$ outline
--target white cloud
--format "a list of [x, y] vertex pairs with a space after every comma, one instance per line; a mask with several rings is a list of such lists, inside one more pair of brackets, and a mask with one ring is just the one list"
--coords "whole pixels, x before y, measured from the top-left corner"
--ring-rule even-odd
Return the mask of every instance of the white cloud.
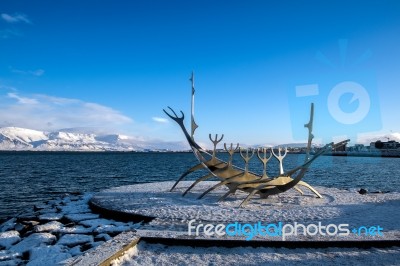
[[152, 117], [152, 120], [159, 123], [168, 123], [169, 122], [168, 119], [159, 117]]
[[87, 103], [81, 102], [80, 112], [88, 119], [91, 121], [100, 121], [103, 123], [112, 123], [121, 124], [128, 123], [132, 122], [132, 119], [121, 114], [117, 111], [109, 107], [103, 106], [99, 104], [93, 103]]
[[21, 97], [19, 96], [15, 93], [9, 93], [6, 95], [10, 98], [16, 99], [19, 102], [17, 103], [24, 104], [38, 104], [38, 101], [37, 100], [33, 98]]
[[46, 95], [40, 95], [41, 98], [45, 101], [51, 102], [52, 104], [59, 105], [66, 105], [71, 104], [78, 103], [81, 101], [77, 99], [65, 98], [58, 97]]
[[41, 76], [46, 72], [42, 69], [32, 70], [26, 70], [28, 71], [23, 70], [15, 69], [11, 67], [10, 66], [11, 72], [24, 75], [30, 75], [37, 76], [37, 77]]
[[20, 23], [20, 22], [24, 23], [31, 24], [31, 22], [27, 17], [27, 16], [23, 14], [19, 14], [17, 13], [13, 15], [5, 14], [7, 13], [3, 13], [0, 15], [2, 19], [8, 23]]
[[94, 103], [86, 102], [77, 99], [63, 98], [45, 95], [22, 95], [15, 91], [6, 94], [7, 97], [0, 97], [0, 126], [14, 126], [40, 130], [56, 130], [62, 128], [91, 127], [109, 129], [113, 132], [118, 131], [122, 127], [132, 124], [132, 119], [109, 107]]

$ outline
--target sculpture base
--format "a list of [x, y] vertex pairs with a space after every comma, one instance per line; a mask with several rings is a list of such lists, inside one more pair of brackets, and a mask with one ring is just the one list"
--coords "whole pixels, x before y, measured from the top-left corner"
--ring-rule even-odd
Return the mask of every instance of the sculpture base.
[[[400, 239], [400, 228], [397, 223], [400, 219], [400, 214], [398, 210], [400, 202], [400, 193], [372, 194], [361, 195], [355, 191], [340, 190], [335, 188], [316, 187], [324, 198], [317, 198], [311, 192], [301, 195], [293, 190], [264, 199], [255, 198], [244, 208], [237, 207], [247, 194], [239, 192], [218, 203], [219, 198], [227, 192], [227, 188], [221, 187], [200, 200], [196, 198], [208, 188], [216, 184], [216, 182], [201, 182], [183, 198], [182, 194], [193, 181], [180, 182], [173, 192], [169, 191], [174, 182], [147, 183], [111, 188], [95, 194], [90, 203], [97, 210], [115, 219], [122, 216], [135, 218], [144, 220], [148, 222], [140, 229], [148, 235], [175, 235], [181, 237], [194, 237], [188, 235], [188, 222], [194, 219], [193, 226], [209, 223], [214, 225], [235, 223], [246, 224], [256, 224], [260, 221], [262, 225], [273, 224], [289, 224], [300, 223], [305, 225], [318, 224], [325, 226], [331, 224], [348, 224], [349, 230], [363, 226], [380, 226], [383, 230], [384, 236], [373, 236], [362, 233], [360, 235], [350, 232], [349, 236], [337, 236], [317, 234], [313, 236], [300, 234], [289, 236], [286, 240], [357, 240], [373, 240]], [[226, 235], [221, 237], [215, 236], [198, 235], [205, 238], [245, 239], [245, 236], [230, 237]], [[282, 240], [274, 236], [255, 236], [254, 240]]]

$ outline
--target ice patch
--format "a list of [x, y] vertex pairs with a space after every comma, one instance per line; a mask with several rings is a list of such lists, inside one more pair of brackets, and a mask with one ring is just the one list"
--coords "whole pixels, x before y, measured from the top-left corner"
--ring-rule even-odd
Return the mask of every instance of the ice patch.
[[13, 260], [18, 258], [22, 255], [20, 253], [14, 252], [7, 250], [1, 250], [0, 253], [0, 262], [9, 260]]
[[80, 224], [93, 229], [99, 227], [99, 226], [108, 225], [112, 224], [113, 222], [112, 220], [102, 219], [93, 219], [89, 220], [84, 220], [79, 222]]
[[39, 219], [42, 220], [53, 221], [57, 221], [62, 219], [64, 215], [63, 213], [46, 213], [41, 215], [40, 214]]
[[14, 244], [20, 241], [21, 240], [20, 235], [18, 231], [8, 231], [6, 232], [0, 233], [0, 247], [2, 247], [6, 249], [8, 249]]
[[101, 233], [103, 234], [99, 234], [94, 238], [99, 239], [101, 239], [105, 241], [107, 241], [113, 238], [108, 235], [109, 234]]
[[16, 218], [14, 218], [7, 220], [7, 221], [0, 225], [0, 232], [3, 232], [8, 231], [14, 229], [14, 227], [16, 223]]
[[62, 236], [58, 242], [56, 243], [59, 245], [65, 245], [71, 247], [78, 246], [76, 245], [84, 244], [88, 243], [93, 242], [93, 236], [84, 235], [80, 234], [65, 234], [67, 235]]
[[50, 244], [56, 240], [55, 236], [49, 233], [34, 233], [23, 240], [14, 246], [13, 246], [9, 249], [14, 252], [23, 253], [35, 247], [37, 247], [44, 244], [46, 245]]
[[43, 225], [38, 225], [34, 227], [34, 231], [37, 232], [49, 232], [53, 231], [58, 230], [64, 227], [65, 226], [61, 223], [56, 221], [52, 221], [52, 222], [47, 223]]
[[63, 246], [56, 245], [52, 246], [48, 246], [32, 248], [30, 252], [30, 260], [27, 266], [35, 266], [52, 265], [56, 265], [58, 262], [71, 258], [71, 254], [67, 252], [69, 251]]
[[99, 215], [91, 213], [76, 213], [74, 214], [70, 214], [66, 215], [66, 218], [74, 222], [79, 222], [85, 220], [95, 219], [99, 218]]
[[79, 226], [69, 227], [65, 227], [55, 230], [54, 233], [71, 234], [91, 234], [93, 230], [89, 228], [88, 228], [78, 225]]
[[72, 248], [69, 250], [69, 254], [70, 253], [72, 257], [77, 256], [82, 254], [80, 246], [76, 246]]
[[0, 266], [17, 266], [22, 265], [22, 262], [18, 259], [16, 259], [14, 260], [0, 261]]
[[126, 226], [120, 226], [108, 225], [105, 225], [97, 227], [94, 231], [98, 233], [108, 233], [113, 234], [123, 232], [130, 230], [132, 230], [132, 226], [124, 225]]

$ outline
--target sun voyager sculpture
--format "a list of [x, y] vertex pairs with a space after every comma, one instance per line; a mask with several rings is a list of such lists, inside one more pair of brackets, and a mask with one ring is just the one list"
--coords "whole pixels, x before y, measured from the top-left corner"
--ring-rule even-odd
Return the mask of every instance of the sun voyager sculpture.
[[[276, 194], [283, 193], [293, 188], [303, 195], [302, 188], [306, 188], [313, 192], [319, 198], [323, 198], [312, 186], [302, 180], [310, 165], [320, 156], [327, 151], [333, 148], [337, 148], [347, 143], [349, 139], [335, 144], [333, 142], [325, 145], [311, 156], [310, 154], [312, 141], [314, 137], [312, 133], [313, 128], [314, 106], [313, 102], [311, 106], [309, 122], [303, 126], [308, 129], [308, 139], [304, 163], [288, 171], [283, 171], [283, 160], [287, 154], [287, 147], [282, 155], [281, 147], [277, 148], [279, 152], [275, 153], [273, 148], [261, 148], [255, 149], [249, 148], [243, 149], [237, 144], [230, 143], [229, 146], [224, 142], [224, 149], [229, 155], [229, 160], [225, 161], [217, 157], [217, 144], [222, 141], [224, 134], [219, 139], [217, 134], [213, 139], [210, 133], [209, 138], [213, 144], [213, 149], [212, 154], [198, 145], [194, 138], [194, 133], [198, 126], [195, 122], [194, 117], [194, 96], [195, 92], [194, 83], [194, 74], [192, 73], [190, 80], [192, 84], [191, 105], [191, 131], [189, 135], [184, 123], [185, 114], [180, 110], [180, 116], [169, 106], [169, 111], [163, 110], [166, 114], [180, 126], [193, 152], [199, 163], [191, 168], [181, 175], [171, 189], [172, 192], [179, 182], [183, 180], [189, 174], [202, 169], [208, 170], [208, 174], [204, 175], [193, 182], [182, 195], [184, 196], [197, 184], [213, 177], [217, 178], [219, 182], [202, 193], [199, 197], [200, 199], [210, 192], [222, 186], [226, 186], [229, 190], [218, 200], [222, 201], [239, 190], [249, 194], [243, 200], [239, 207], [243, 207], [256, 195], [264, 199]], [[272, 177], [267, 176], [267, 164], [273, 155], [279, 162], [279, 175]], [[249, 162], [256, 154], [263, 166], [263, 174], [261, 175], [249, 171]], [[244, 169], [232, 164], [234, 154], [238, 152], [244, 161], [245, 165]]]

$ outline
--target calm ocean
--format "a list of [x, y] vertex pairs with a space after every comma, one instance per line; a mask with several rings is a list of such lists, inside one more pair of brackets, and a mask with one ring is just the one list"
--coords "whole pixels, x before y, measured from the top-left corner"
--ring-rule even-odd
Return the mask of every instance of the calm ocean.
[[[95, 192], [106, 188], [144, 182], [175, 180], [186, 170], [197, 163], [192, 153], [94, 153], [72, 152], [0, 152], [0, 219], [13, 216], [34, 205], [70, 192]], [[333, 157], [323, 156], [315, 161], [304, 179], [312, 185], [321, 185], [338, 188], [353, 189], [365, 188], [369, 191], [400, 191], [400, 170], [399, 166], [400, 158]], [[304, 161], [304, 155], [290, 154], [284, 159], [284, 167], [286, 171]], [[258, 173], [262, 172], [262, 165], [255, 156], [251, 161], [250, 170]], [[269, 175], [274, 177], [278, 172], [277, 161], [273, 158], [268, 166]], [[190, 174], [187, 179], [191, 180], [204, 174], [205, 172]], [[239, 155], [235, 155], [235, 164], [244, 167]], [[221, 157], [226, 158], [226, 154], [221, 154]]]

